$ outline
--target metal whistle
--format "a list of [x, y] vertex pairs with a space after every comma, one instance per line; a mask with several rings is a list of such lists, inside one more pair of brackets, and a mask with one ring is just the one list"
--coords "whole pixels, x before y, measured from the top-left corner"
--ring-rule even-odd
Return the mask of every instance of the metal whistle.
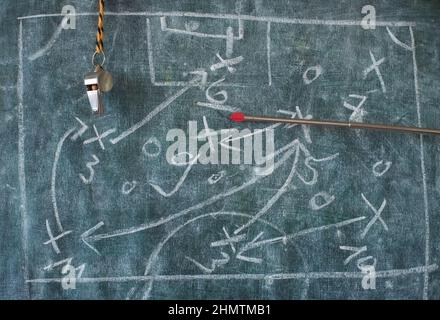
[[103, 92], [107, 92], [111, 90], [113, 86], [113, 82], [111, 74], [103, 69], [101, 65], [97, 65], [94, 71], [90, 72], [85, 76], [84, 83], [87, 89], [87, 93], [90, 105], [92, 110], [94, 114], [103, 114], [104, 110], [103, 100], [102, 95]]

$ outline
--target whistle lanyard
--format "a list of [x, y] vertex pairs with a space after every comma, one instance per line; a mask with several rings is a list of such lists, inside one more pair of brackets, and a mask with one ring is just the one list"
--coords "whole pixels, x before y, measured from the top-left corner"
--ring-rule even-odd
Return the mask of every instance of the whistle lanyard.
[[[93, 113], [100, 115], [104, 114], [104, 109], [102, 93], [110, 91], [113, 86], [113, 82], [111, 74], [102, 68], [106, 59], [104, 51], [104, 23], [105, 5], [104, 0], [99, 0], [98, 23], [98, 28], [96, 36], [96, 47], [92, 59], [92, 63], [94, 67], [94, 70], [90, 72], [85, 76], [84, 83], [86, 87], [90, 105]], [[98, 55], [102, 57], [100, 62], [97, 62]]]

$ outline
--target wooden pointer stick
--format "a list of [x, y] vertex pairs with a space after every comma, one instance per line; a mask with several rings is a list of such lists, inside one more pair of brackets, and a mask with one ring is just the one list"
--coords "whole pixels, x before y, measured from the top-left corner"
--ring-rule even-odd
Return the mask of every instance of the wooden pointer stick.
[[324, 120], [318, 120], [296, 119], [274, 117], [258, 116], [249, 116], [239, 112], [230, 114], [230, 120], [236, 122], [243, 122], [247, 121], [254, 122], [271, 122], [295, 124], [305, 125], [328, 126], [349, 128], [356, 129], [367, 129], [389, 131], [395, 131], [407, 133], [424, 134], [429, 134], [440, 135], [440, 129], [424, 128], [414, 127], [398, 126], [382, 124], [372, 124], [356, 122], [348, 122]]

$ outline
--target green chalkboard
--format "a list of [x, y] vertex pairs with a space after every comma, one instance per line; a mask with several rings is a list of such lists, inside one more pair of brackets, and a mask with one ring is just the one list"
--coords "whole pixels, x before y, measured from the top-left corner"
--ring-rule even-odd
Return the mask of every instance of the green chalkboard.
[[97, 1], [5, 1], [0, 7], [0, 60], [1, 160], [0, 298], [13, 299], [427, 299], [440, 299], [440, 279], [438, 274], [440, 210], [439, 138], [435, 136], [273, 124], [233, 123], [227, 118], [231, 112], [309, 119], [323, 119], [440, 128], [439, 90], [440, 78], [440, 4], [436, 1], [278, 1], [249, 0], [225, 1], [107, 1], [105, 20], [105, 69], [113, 74], [114, 88], [102, 96], [105, 111], [100, 117], [92, 113], [83, 77], [91, 71], [97, 21]]

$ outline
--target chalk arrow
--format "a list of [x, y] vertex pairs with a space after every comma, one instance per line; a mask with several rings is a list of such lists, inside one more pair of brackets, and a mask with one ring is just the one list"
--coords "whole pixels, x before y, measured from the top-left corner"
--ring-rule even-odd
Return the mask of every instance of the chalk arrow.
[[261, 233], [255, 238], [250, 242], [245, 245], [239, 250], [239, 254], [241, 255], [253, 249], [272, 244], [277, 243], [282, 243], [286, 245], [288, 240], [292, 240], [297, 238], [303, 236], [317, 232], [319, 232], [333, 228], [338, 228], [355, 223], [356, 222], [364, 220], [367, 217], [362, 216], [360, 217], [354, 218], [342, 221], [337, 223], [320, 226], [302, 230], [298, 232], [278, 237], [257, 241], [261, 237], [262, 233]]
[[135, 124], [123, 132], [118, 136], [109, 140], [112, 144], [116, 144], [135, 132], [151, 121], [151, 120], [168, 107], [168, 106], [194, 86], [201, 86], [204, 81], [206, 81], [204, 73], [196, 70], [194, 73], [194, 78], [188, 82], [188, 84], [170, 96], [165, 100], [157, 106], [140, 121]]
[[81, 239], [84, 243], [86, 245], [96, 253], [99, 255], [100, 255], [99, 251], [93, 246], [89, 243], [92, 242], [94, 242], [94, 239], [89, 236], [92, 234], [104, 225], [104, 224], [102, 221], [98, 223], [98, 224], [86, 231], [81, 235]]

